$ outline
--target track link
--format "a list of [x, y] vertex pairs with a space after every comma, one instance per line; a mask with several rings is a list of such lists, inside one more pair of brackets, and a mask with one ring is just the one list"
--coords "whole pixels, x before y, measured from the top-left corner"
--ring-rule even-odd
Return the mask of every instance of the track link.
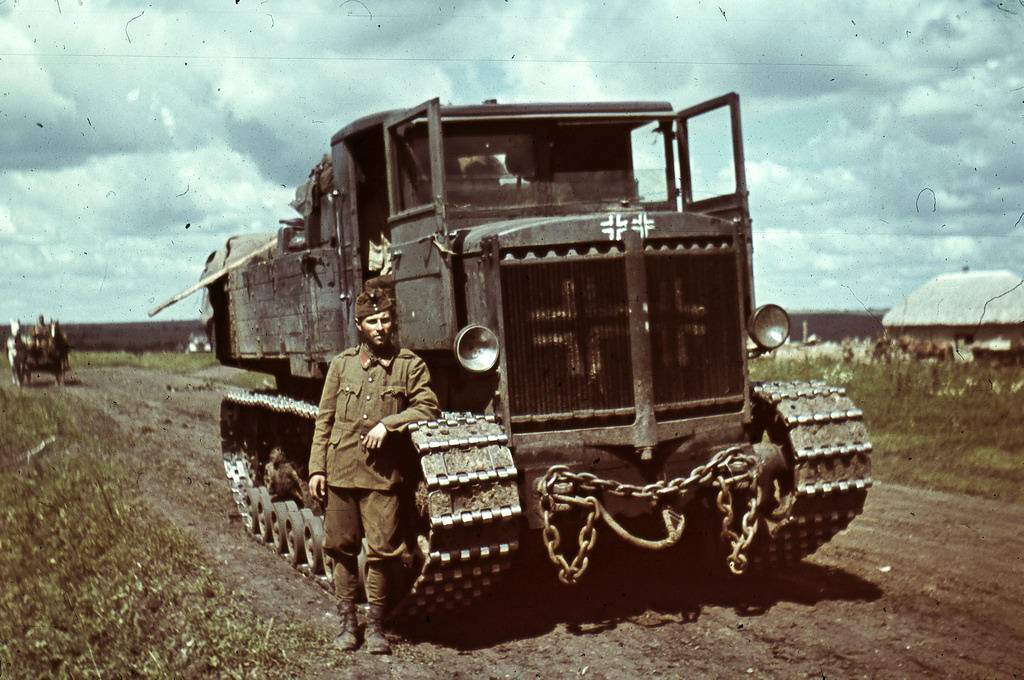
[[[518, 476], [503, 428], [490, 416], [444, 413], [440, 419], [410, 424], [411, 441], [419, 454], [423, 478], [417, 495], [422, 527], [416, 545], [415, 565], [408, 590], [392, 610], [391, 617], [412, 618], [455, 609], [475, 601], [507, 569], [518, 546], [521, 514], [517, 480]], [[291, 485], [275, 481], [283, 474], [288, 479], [284, 466], [273, 461], [271, 452], [279, 448], [290, 461], [307, 454], [318, 406], [284, 396], [253, 393], [230, 393], [223, 399], [221, 425], [224, 466], [234, 498], [249, 534], [287, 558], [295, 568], [331, 592], [334, 584], [328, 576], [330, 565], [321, 552], [323, 526], [319, 508], [303, 507], [301, 499], [287, 494]]]
[[795, 501], [790, 513], [773, 538], [765, 537], [755, 545], [752, 557], [758, 562], [795, 562], [810, 554], [848, 526], [851, 520], [862, 512], [868, 488], [872, 485], [870, 455], [872, 448], [861, 412], [846, 395], [844, 388], [830, 386], [821, 381], [801, 382], [772, 382], [754, 384], [754, 416], [766, 424], [770, 438], [784, 448], [794, 467]]

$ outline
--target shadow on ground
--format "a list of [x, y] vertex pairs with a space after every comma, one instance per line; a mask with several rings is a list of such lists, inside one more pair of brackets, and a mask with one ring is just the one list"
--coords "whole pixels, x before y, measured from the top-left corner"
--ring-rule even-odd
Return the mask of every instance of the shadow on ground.
[[634, 549], [606, 532], [592, 555], [589, 569], [577, 585], [567, 586], [558, 581], [556, 569], [549, 560], [537, 532], [526, 534], [514, 567], [504, 580], [475, 606], [448, 617], [426, 617], [400, 625], [399, 631], [410, 640], [429, 641], [465, 650], [489, 647], [506, 641], [543, 635], [563, 623], [571, 633], [586, 635], [612, 629], [625, 621], [652, 628], [675, 623], [697, 621], [706, 606], [731, 607], [739, 616], [759, 616], [781, 601], [812, 605], [823, 600], [872, 601], [882, 596], [880, 587], [844, 570], [819, 566], [805, 561], [772, 571], [756, 572], [739, 577], [729, 574], [720, 555], [715, 555], [707, 540], [690, 540], [670, 550], [656, 552]]

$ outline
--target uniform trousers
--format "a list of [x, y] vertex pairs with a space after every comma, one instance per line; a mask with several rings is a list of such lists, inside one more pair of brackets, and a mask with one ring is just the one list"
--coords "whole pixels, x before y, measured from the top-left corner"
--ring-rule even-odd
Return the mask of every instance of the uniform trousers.
[[358, 585], [357, 560], [364, 536], [367, 544], [367, 573], [366, 580], [367, 600], [370, 605], [384, 606], [386, 598], [388, 560], [400, 556], [403, 550], [399, 524], [399, 497], [392, 492], [366, 489], [356, 489], [328, 486], [325, 524], [324, 552], [335, 559], [334, 573], [335, 593], [341, 603], [354, 601]]

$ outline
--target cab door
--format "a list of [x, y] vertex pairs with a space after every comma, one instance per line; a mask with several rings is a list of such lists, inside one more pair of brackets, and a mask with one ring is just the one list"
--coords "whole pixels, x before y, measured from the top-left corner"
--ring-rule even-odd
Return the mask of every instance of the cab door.
[[753, 250], [738, 95], [730, 93], [677, 112], [677, 137], [683, 211], [701, 213], [728, 220], [733, 224], [743, 255], [737, 262], [737, 273], [744, 301], [741, 318], [743, 324], [754, 308], [753, 289], [752, 254]]
[[389, 213], [388, 224], [391, 232], [393, 273], [397, 303], [396, 318], [402, 345], [411, 349], [450, 349], [454, 337], [456, 320], [452, 276], [454, 254], [449, 247], [445, 216], [445, 185], [439, 99], [435, 99], [389, 118], [385, 125]]
[[739, 95], [730, 93], [677, 112], [677, 137], [684, 212], [698, 212], [729, 218], [749, 219], [739, 107]]

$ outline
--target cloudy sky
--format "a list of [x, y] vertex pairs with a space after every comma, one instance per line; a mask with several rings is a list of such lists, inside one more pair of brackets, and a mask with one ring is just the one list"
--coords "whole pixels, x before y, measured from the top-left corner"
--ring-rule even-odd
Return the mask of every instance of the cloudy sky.
[[[754, 229], [756, 298], [798, 310], [889, 308], [937, 273], [1005, 268], [1024, 276], [1024, 0], [906, 3], [884, 1], [808, 3], [801, 9], [781, 9], [778, 2], [640, 2], [633, 0], [418, 2], [275, 0], [200, 0], [163, 3], [84, 0], [0, 0], [0, 319], [44, 315], [70, 322], [145, 320], [147, 310], [198, 280], [206, 256], [232, 234], [274, 230], [279, 219], [293, 216], [288, 203], [337, 130], [356, 117], [382, 109], [409, 107], [436, 96], [446, 103], [668, 99], [679, 109], [729, 91], [740, 93]], [[197, 318], [198, 294], [163, 312], [157, 319]]]

